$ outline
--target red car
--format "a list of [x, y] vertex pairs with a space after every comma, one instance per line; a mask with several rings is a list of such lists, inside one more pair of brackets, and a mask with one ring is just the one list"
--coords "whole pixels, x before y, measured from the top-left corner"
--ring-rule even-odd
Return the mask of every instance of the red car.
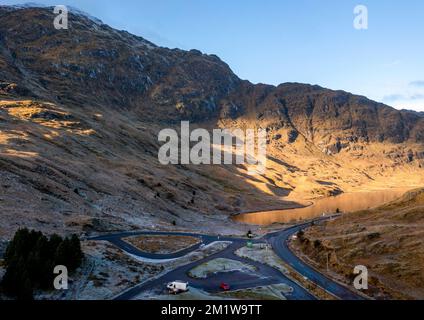
[[224, 291], [229, 291], [230, 289], [230, 288], [229, 284], [225, 283], [221, 283], [220, 285], [220, 289], [222, 289]]

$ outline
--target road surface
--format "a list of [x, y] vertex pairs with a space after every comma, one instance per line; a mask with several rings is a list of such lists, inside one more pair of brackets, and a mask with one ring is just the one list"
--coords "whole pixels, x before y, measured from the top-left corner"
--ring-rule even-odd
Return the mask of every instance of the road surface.
[[[162, 260], [175, 259], [186, 255], [199, 248], [202, 244], [206, 245], [218, 241], [232, 242], [226, 249], [194, 262], [178, 267], [159, 277], [140, 284], [119, 295], [114, 299], [121, 300], [131, 300], [145, 291], [155, 290], [160, 293], [169, 282], [177, 280], [189, 282], [190, 286], [211, 293], [220, 292], [219, 285], [222, 281], [231, 284], [231, 290], [243, 289], [280, 283], [284, 283], [293, 288], [292, 294], [284, 294], [288, 300], [312, 300], [317, 299], [301, 286], [276, 269], [262, 263], [238, 256], [234, 253], [246, 244], [247, 238], [226, 237], [184, 232], [166, 232], [141, 231], [137, 232], [125, 232], [89, 238], [88, 240], [108, 241], [129, 254], [142, 258]], [[286, 263], [304, 277], [307, 278], [338, 298], [344, 300], [360, 300], [364, 298], [346, 287], [330, 279], [298, 258], [289, 248], [287, 244], [291, 236], [300, 230], [309, 226], [312, 222], [304, 223], [279, 231], [267, 234], [261, 238], [252, 240], [253, 243], [267, 243], [271, 244], [273, 251]], [[166, 254], [157, 254], [144, 252], [121, 239], [138, 235], [174, 235], [189, 236], [199, 238], [201, 242], [178, 252]], [[256, 267], [256, 272], [250, 274], [238, 271], [217, 273], [205, 279], [195, 279], [188, 276], [188, 272], [193, 268], [216, 258], [223, 258], [235, 260]], [[315, 222], [328, 218], [315, 219]]]
[[299, 273], [332, 294], [333, 295], [342, 300], [363, 300], [364, 298], [346, 287], [330, 279], [305, 263], [292, 252], [288, 246], [288, 241], [290, 237], [306, 226], [304, 225], [300, 225], [282, 231], [275, 236], [270, 238], [270, 242], [275, 253], [284, 261]]

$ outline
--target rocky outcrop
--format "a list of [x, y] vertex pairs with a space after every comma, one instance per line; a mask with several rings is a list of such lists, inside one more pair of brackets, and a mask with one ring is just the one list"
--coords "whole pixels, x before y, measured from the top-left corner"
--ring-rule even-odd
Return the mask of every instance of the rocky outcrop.
[[[218, 56], [204, 54], [196, 50], [187, 51], [159, 47], [146, 40], [123, 31], [117, 31], [99, 21], [71, 11], [69, 30], [54, 30], [53, 25], [53, 10], [46, 8], [0, 7], [0, 176], [5, 183], [0, 184], [0, 237], [18, 226], [57, 229], [126, 229], [169, 222], [205, 228], [209, 227], [206, 218], [225, 224], [230, 213], [280, 208], [288, 205], [286, 196], [302, 199], [332, 195], [372, 182], [380, 186], [412, 179], [418, 184], [424, 181], [421, 168], [424, 163], [423, 114], [407, 111], [400, 111], [359, 96], [305, 84], [288, 83], [277, 86], [255, 84], [239, 79]], [[267, 169], [265, 175], [252, 177], [245, 166], [160, 166], [157, 158], [159, 130], [179, 124], [182, 119], [207, 128], [220, 127], [262, 128], [267, 130], [268, 154]], [[92, 221], [102, 221], [102, 227]]]
[[0, 7], [0, 66], [0, 79], [15, 83], [7, 85], [0, 84], [0, 92], [28, 95], [32, 92], [56, 102], [70, 102], [82, 105], [97, 104], [111, 108], [135, 109], [153, 121], [177, 122], [183, 119], [200, 122], [217, 120], [221, 118], [235, 119], [250, 114], [271, 129], [289, 128], [291, 142], [300, 134], [329, 154], [334, 154], [356, 142], [390, 141], [397, 144], [409, 141], [422, 143], [424, 138], [424, 119], [419, 113], [400, 111], [365, 98], [340, 91], [334, 91], [315, 86], [292, 83], [283, 84], [279, 86], [255, 85], [239, 79], [224, 62], [214, 55], [206, 55], [197, 50], [186, 51], [158, 47], [146, 40], [123, 31], [117, 31], [98, 21], [79, 14], [71, 15], [69, 30], [55, 30], [52, 23], [54, 16], [51, 10], [44, 8], [20, 8]]

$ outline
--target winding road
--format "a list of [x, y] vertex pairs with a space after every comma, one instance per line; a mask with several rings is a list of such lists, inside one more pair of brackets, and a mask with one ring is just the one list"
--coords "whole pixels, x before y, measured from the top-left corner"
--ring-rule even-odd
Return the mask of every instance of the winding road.
[[[289, 300], [312, 300], [317, 299], [303, 287], [278, 270], [266, 264], [236, 255], [235, 251], [245, 246], [247, 238], [226, 237], [184, 232], [164, 232], [140, 231], [138, 232], [125, 232], [89, 238], [88, 240], [108, 241], [122, 250], [134, 256], [146, 259], [163, 260], [176, 259], [186, 255], [204, 245], [219, 241], [232, 242], [227, 248], [204, 258], [176, 268], [159, 277], [146, 281], [122, 293], [114, 299], [119, 300], [131, 300], [145, 291], [156, 290], [163, 290], [168, 282], [179, 280], [189, 282], [191, 287], [197, 288], [210, 293], [220, 292], [219, 286], [221, 282], [231, 283], [231, 290], [236, 290], [269, 285], [273, 284], [284, 283], [293, 288], [292, 292], [283, 294]], [[298, 258], [288, 247], [288, 241], [293, 234], [311, 225], [312, 221], [307, 223], [303, 223], [283, 230], [267, 234], [260, 238], [252, 240], [253, 243], [266, 243], [271, 244], [273, 251], [285, 262], [304, 277], [323, 288], [336, 297], [343, 300], [360, 300], [364, 298], [346, 287], [330, 279]], [[200, 243], [175, 253], [165, 254], [156, 254], [144, 252], [123, 240], [123, 238], [141, 235], [175, 235], [195, 237], [201, 239]], [[190, 269], [217, 258], [223, 258], [236, 260], [255, 267], [255, 272], [249, 273], [239, 271], [221, 272], [214, 274], [206, 279], [195, 279], [188, 276]], [[314, 222], [330, 218], [330, 217], [315, 219]]]
[[288, 242], [289, 238], [303, 228], [307, 227], [307, 225], [300, 225], [281, 231], [275, 236], [270, 238], [270, 242], [275, 253], [284, 261], [300, 274], [336, 297], [342, 300], [362, 300], [365, 298], [350, 290], [346, 287], [332, 280], [305, 263], [292, 252], [288, 246]]

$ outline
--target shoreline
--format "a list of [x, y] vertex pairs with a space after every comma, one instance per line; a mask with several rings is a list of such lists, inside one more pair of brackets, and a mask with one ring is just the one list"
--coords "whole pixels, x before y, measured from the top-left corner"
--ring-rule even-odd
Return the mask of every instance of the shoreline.
[[[290, 213], [291, 210], [303, 210], [308, 209], [313, 210], [313, 207], [321, 202], [328, 200], [333, 200], [338, 198], [345, 197], [353, 196], [363, 194], [375, 194], [387, 192], [395, 192], [399, 191], [401, 194], [396, 196], [394, 199], [375, 204], [376, 205], [361, 209], [356, 209], [351, 211], [347, 211], [347, 213], [354, 212], [366, 209], [373, 208], [383, 205], [401, 197], [407, 193], [418, 188], [415, 186], [410, 186], [406, 187], [402, 186], [400, 187], [395, 187], [383, 189], [373, 189], [369, 191], [358, 191], [342, 193], [342, 194], [334, 196], [317, 198], [318, 199], [310, 200], [309, 204], [304, 206], [279, 209], [266, 210], [254, 211], [242, 212], [234, 214], [230, 217], [231, 221], [249, 225], [265, 226], [269, 226], [275, 223], [285, 223], [282, 221], [276, 221], [268, 223], [262, 224], [253, 223], [249, 223], [242, 220], [245, 218], [253, 217], [253, 215], [269, 215], [281, 213], [282, 214], [286, 211]], [[312, 217], [307, 218], [298, 220], [307, 220]], [[326, 213], [327, 209], [321, 212]]]

